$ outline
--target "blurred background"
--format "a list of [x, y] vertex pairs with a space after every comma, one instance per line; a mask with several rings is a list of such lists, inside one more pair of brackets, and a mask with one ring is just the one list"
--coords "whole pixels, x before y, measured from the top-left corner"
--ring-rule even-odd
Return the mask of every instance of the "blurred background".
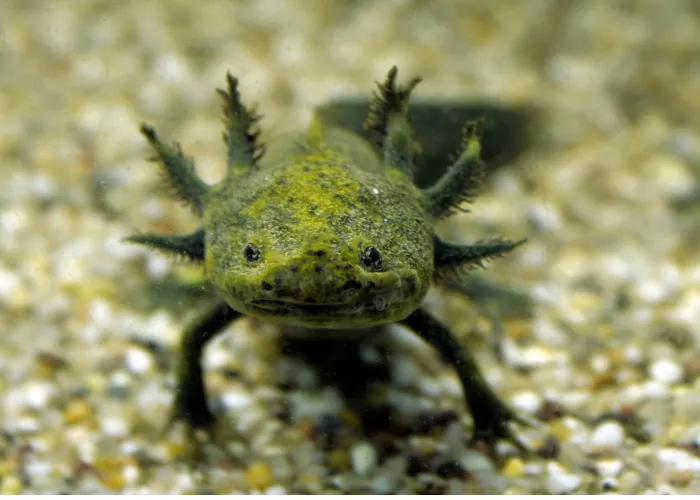
[[[186, 493], [190, 492], [347, 493], [700, 493], [700, 268], [696, 252], [700, 223], [700, 3], [690, 0], [533, 0], [529, 1], [369, 0], [52, 1], [6, 0], [0, 3], [0, 418], [0, 493]], [[424, 77], [415, 94], [417, 104], [492, 116], [486, 139], [490, 174], [484, 194], [470, 209], [439, 225], [442, 237], [464, 243], [499, 234], [530, 242], [477, 274], [472, 300], [439, 289], [430, 293], [426, 304], [472, 347], [494, 389], [519, 411], [541, 422], [541, 429], [518, 429], [536, 452], [525, 458], [504, 445], [495, 464], [469, 442], [472, 426], [454, 375], [431, 351], [397, 330], [390, 354], [373, 345], [362, 349], [357, 357], [370, 366], [387, 365], [369, 397], [385, 402], [389, 416], [375, 429], [361, 429], [328, 377], [283, 352], [270, 325], [243, 319], [207, 351], [205, 366], [213, 405], [251, 445], [250, 451], [231, 445], [241, 462], [216, 455], [205, 468], [206, 482], [184, 466], [182, 436], [160, 437], [172, 394], [171, 358], [182, 328], [210, 297], [197, 269], [119, 241], [137, 231], [189, 232], [197, 220], [164, 195], [137, 124], [150, 121], [165, 139], [179, 141], [206, 181], [216, 182], [225, 170], [217, 88], [224, 85], [227, 70], [239, 78], [243, 101], [258, 104], [264, 140], [307, 126], [315, 108], [331, 103], [360, 103], [393, 64], [402, 80]], [[442, 135], [442, 118], [417, 112], [413, 118], [429, 149]]]

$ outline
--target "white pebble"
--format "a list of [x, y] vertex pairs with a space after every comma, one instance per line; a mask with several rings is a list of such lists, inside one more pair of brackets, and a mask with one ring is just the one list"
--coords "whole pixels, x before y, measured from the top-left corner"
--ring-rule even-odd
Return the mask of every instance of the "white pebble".
[[643, 385], [643, 389], [645, 393], [647, 398], [654, 399], [663, 399], [669, 397], [670, 391], [669, 386], [656, 380], [647, 380]]
[[88, 313], [93, 323], [100, 327], [107, 327], [112, 321], [112, 308], [109, 302], [101, 298], [99, 298], [91, 301], [88, 306]]
[[443, 394], [443, 387], [439, 382], [434, 379], [430, 378], [422, 378], [419, 382], [419, 389], [421, 393], [429, 397], [433, 398], [437, 398]]
[[4, 302], [8, 302], [11, 297], [20, 287], [20, 281], [16, 274], [9, 271], [3, 268], [0, 268], [0, 300]]
[[641, 349], [637, 346], [633, 345], [629, 345], [625, 347], [624, 352], [625, 359], [630, 363], [635, 365], [640, 364], [643, 360], [643, 355]]
[[142, 374], [150, 372], [153, 367], [153, 359], [151, 355], [143, 349], [135, 347], [128, 349], [125, 353], [125, 362], [128, 369], [131, 373]]
[[123, 441], [120, 446], [120, 451], [123, 455], [130, 456], [134, 456], [138, 454], [143, 451], [143, 447], [140, 442], [134, 441]]
[[38, 432], [40, 428], [39, 421], [32, 417], [21, 417], [16, 420], [14, 427], [16, 432], [24, 434], [32, 434]]
[[590, 437], [590, 443], [593, 448], [616, 448], [622, 445], [625, 435], [624, 430], [620, 423], [613, 421], [608, 421], [600, 424], [594, 429]]
[[157, 60], [155, 66], [155, 73], [160, 80], [168, 84], [177, 84], [181, 83], [190, 76], [190, 72], [185, 60], [173, 53], [166, 53]]
[[525, 369], [533, 369], [547, 365], [555, 361], [556, 357], [555, 353], [551, 350], [537, 345], [520, 348], [516, 343], [507, 338], [503, 343], [503, 355], [506, 362], [510, 365]]
[[529, 220], [538, 228], [547, 230], [556, 233], [563, 225], [563, 220], [558, 208], [550, 204], [537, 203], [530, 207], [528, 215]]
[[171, 259], [169, 259], [163, 255], [155, 254], [148, 254], [146, 261], [146, 272], [150, 278], [161, 278], [167, 274], [170, 269], [171, 265]]
[[350, 457], [353, 468], [356, 473], [360, 475], [366, 475], [374, 469], [377, 465], [378, 459], [377, 452], [373, 445], [367, 442], [361, 442], [353, 447], [350, 452]]
[[127, 484], [132, 485], [136, 484], [139, 479], [140, 475], [140, 470], [138, 466], [134, 464], [130, 464], [123, 467], [122, 472], [123, 477], [127, 483]]
[[552, 462], [547, 465], [548, 478], [547, 479], [547, 488], [550, 494], [558, 495], [572, 492], [580, 486], [582, 482], [581, 478], [569, 472], [557, 463]]
[[55, 394], [55, 390], [54, 386], [48, 383], [35, 382], [27, 385], [25, 389], [25, 405], [33, 409], [42, 409], [46, 407], [51, 397]]
[[287, 491], [285, 487], [280, 485], [274, 485], [265, 490], [264, 494], [267, 495], [287, 495]]
[[128, 433], [128, 425], [123, 419], [115, 417], [108, 417], [101, 420], [100, 427], [103, 433], [108, 436], [117, 438], [126, 436]]
[[636, 289], [637, 296], [643, 301], [651, 304], [659, 302], [665, 298], [668, 294], [668, 289], [661, 283], [654, 280], [647, 279], [639, 282]]
[[493, 462], [484, 454], [473, 450], [467, 450], [460, 456], [459, 461], [462, 466], [476, 475], [480, 477], [480, 474], [491, 472], [494, 468]]
[[668, 359], [662, 359], [653, 362], [649, 368], [650, 374], [654, 380], [666, 385], [672, 385], [681, 381], [683, 374], [683, 368], [677, 363]]
[[226, 391], [221, 397], [221, 401], [223, 405], [227, 408], [236, 409], [244, 409], [249, 407], [253, 404], [253, 400], [248, 392], [240, 391]]
[[514, 407], [524, 413], [531, 414], [535, 414], [540, 409], [542, 402], [541, 396], [531, 391], [524, 391], [517, 394], [512, 398], [511, 402]]
[[394, 478], [385, 474], [377, 477], [372, 481], [372, 489], [374, 494], [381, 495], [387, 495], [393, 492], [396, 486], [396, 482]]
[[396, 387], [401, 387], [406, 388], [415, 386], [420, 377], [419, 371], [416, 365], [411, 360], [406, 357], [400, 356], [402, 357], [397, 356], [393, 361], [392, 365], [391, 365], [392, 379]]
[[674, 448], [664, 448], [658, 451], [657, 458], [660, 464], [666, 469], [670, 471], [692, 471], [696, 473], [700, 473], [700, 459], [693, 456], [689, 453], [683, 450]]
[[596, 469], [600, 476], [607, 477], [617, 477], [622, 470], [624, 465], [622, 461], [618, 459], [612, 459], [610, 460], [601, 460], [596, 463]]
[[27, 460], [23, 465], [23, 470], [30, 478], [31, 481], [37, 478], [44, 478], [51, 475], [54, 469], [54, 465], [52, 465], [49, 461], [33, 460]]

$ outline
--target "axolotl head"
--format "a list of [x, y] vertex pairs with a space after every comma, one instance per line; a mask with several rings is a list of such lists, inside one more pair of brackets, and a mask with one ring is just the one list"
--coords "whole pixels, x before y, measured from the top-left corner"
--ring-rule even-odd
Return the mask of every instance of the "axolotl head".
[[205, 217], [206, 243], [206, 272], [218, 291], [233, 308], [247, 315], [265, 318], [277, 323], [304, 327], [341, 329], [369, 327], [403, 319], [418, 307], [428, 290], [433, 272], [433, 241], [429, 218], [421, 202], [420, 193], [410, 182], [396, 183], [384, 175], [364, 171], [341, 164], [330, 166], [323, 162], [308, 162], [254, 172], [240, 183], [229, 183], [212, 191]]

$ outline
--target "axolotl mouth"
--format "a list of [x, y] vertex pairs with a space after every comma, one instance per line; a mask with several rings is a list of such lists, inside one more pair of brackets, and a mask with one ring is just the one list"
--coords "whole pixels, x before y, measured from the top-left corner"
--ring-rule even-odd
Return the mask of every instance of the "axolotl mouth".
[[330, 303], [322, 304], [291, 300], [278, 300], [262, 299], [250, 301], [248, 305], [260, 309], [280, 314], [315, 316], [319, 315], [346, 316], [358, 314], [365, 312], [371, 313], [375, 311], [380, 314], [393, 304], [400, 304], [406, 301], [399, 301], [391, 302], [381, 295], [376, 295], [372, 300], [362, 301], [353, 304], [343, 303]]
[[313, 273], [299, 280], [297, 275], [288, 271], [289, 267], [264, 269], [259, 273], [252, 273], [247, 276], [236, 275], [232, 280], [213, 279], [232, 308], [245, 314], [285, 325], [343, 329], [369, 327], [399, 321], [405, 318], [419, 306], [427, 290], [426, 282], [413, 270], [400, 273], [395, 271], [375, 272], [354, 269], [347, 266], [338, 266], [338, 272]]
[[343, 329], [348, 328], [368, 327], [397, 321], [404, 318], [418, 306], [419, 301], [412, 297], [407, 297], [402, 294], [395, 293], [391, 294], [375, 294], [365, 299], [348, 302], [336, 302], [322, 303], [292, 299], [255, 299], [247, 301], [244, 306], [248, 314], [266, 319], [276, 323], [300, 326]]

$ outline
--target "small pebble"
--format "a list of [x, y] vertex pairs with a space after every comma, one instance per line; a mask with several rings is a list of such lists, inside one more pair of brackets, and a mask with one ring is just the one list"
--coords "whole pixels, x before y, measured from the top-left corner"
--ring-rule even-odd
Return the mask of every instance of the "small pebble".
[[154, 365], [153, 356], [145, 350], [139, 347], [131, 347], [125, 353], [125, 361], [127, 369], [131, 372], [137, 374], [144, 374], [152, 371]]
[[2, 482], [0, 485], [0, 494], [5, 495], [18, 495], [22, 494], [22, 485], [21, 481], [18, 476], [11, 474], [13, 475], [8, 475], [2, 478]]
[[83, 423], [85, 422], [93, 416], [94, 412], [92, 405], [83, 399], [74, 399], [69, 402], [63, 413], [64, 420], [67, 425], [73, 425]]
[[287, 495], [287, 489], [283, 486], [279, 485], [276, 485], [269, 487], [265, 492], [266, 495]]
[[625, 434], [624, 429], [620, 423], [615, 421], [606, 421], [597, 426], [593, 431], [590, 437], [590, 445], [594, 448], [617, 448], [621, 446], [624, 440]]
[[621, 493], [628, 494], [637, 493], [639, 488], [642, 483], [642, 477], [639, 471], [633, 470], [627, 470], [620, 475], [618, 482], [618, 488]]
[[391, 365], [392, 376], [392, 380], [396, 387], [411, 387], [415, 385], [420, 378], [420, 371], [413, 361], [405, 357], [398, 357], [397, 357]]
[[132, 377], [126, 372], [122, 371], [124, 370], [113, 373], [109, 380], [107, 388], [107, 392], [110, 397], [114, 397], [116, 399], [126, 399], [130, 394], [130, 388], [132, 384]]
[[680, 364], [668, 359], [662, 359], [653, 362], [649, 368], [650, 374], [654, 380], [665, 385], [672, 385], [681, 381], [683, 376], [683, 369]]
[[539, 410], [542, 404], [542, 400], [541, 396], [531, 391], [524, 391], [517, 394], [512, 398], [511, 402], [515, 409], [522, 411], [524, 413], [531, 415], [536, 414]]
[[350, 464], [350, 459], [347, 451], [341, 448], [337, 448], [329, 452], [327, 456], [327, 463], [328, 467], [335, 469], [343, 470], [347, 469]]
[[105, 487], [111, 490], [118, 491], [123, 489], [127, 485], [127, 481], [123, 473], [120, 469], [108, 471], [106, 474], [101, 474], [102, 483]]
[[609, 477], [604, 477], [601, 479], [600, 486], [601, 490], [605, 492], [615, 491], [618, 487], [618, 482], [615, 478]]
[[622, 461], [618, 459], [613, 459], [611, 460], [601, 460], [596, 463], [596, 469], [600, 476], [609, 477], [617, 477], [622, 470], [624, 465]]
[[396, 481], [394, 477], [385, 474], [377, 477], [372, 481], [371, 486], [373, 493], [379, 495], [387, 495], [393, 493], [396, 487]]
[[27, 434], [31, 434], [35, 433], [39, 431], [41, 427], [39, 422], [36, 418], [30, 417], [20, 417], [15, 422], [15, 430], [20, 433]]
[[100, 423], [100, 427], [102, 431], [106, 436], [115, 437], [126, 437], [129, 431], [129, 427], [126, 421], [119, 417], [107, 417], [102, 419]]
[[25, 397], [25, 404], [30, 408], [39, 410], [45, 408], [56, 391], [54, 386], [48, 382], [33, 382], [28, 384], [24, 391]]
[[245, 478], [248, 485], [251, 489], [263, 491], [270, 487], [274, 479], [271, 469], [265, 464], [260, 462], [256, 462], [249, 466], [245, 474]]
[[581, 478], [569, 472], [560, 465], [551, 461], [547, 467], [547, 488], [550, 494], [560, 495], [572, 492], [576, 490], [580, 486], [582, 482]]
[[524, 466], [524, 462], [518, 457], [511, 457], [507, 459], [507, 460], [502, 470], [502, 474], [507, 477], [512, 478], [517, 478], [523, 475], [525, 470]]
[[689, 470], [700, 474], [700, 459], [693, 456], [684, 450], [673, 448], [663, 448], [658, 451], [657, 459], [664, 469], [670, 471]]
[[539, 456], [546, 459], [553, 460], [557, 459], [559, 457], [561, 450], [561, 446], [559, 441], [556, 437], [552, 435], [548, 435], [537, 449], [536, 451]]
[[377, 451], [371, 443], [365, 442], [360, 442], [353, 447], [350, 452], [350, 459], [354, 471], [360, 475], [366, 475], [370, 472], [377, 466], [378, 460]]
[[123, 469], [123, 477], [126, 483], [130, 485], [136, 484], [139, 479], [140, 475], [140, 470], [138, 466], [134, 464], [128, 464]]
[[485, 454], [472, 450], [468, 450], [462, 454], [460, 458], [460, 462], [464, 468], [478, 476], [481, 473], [488, 473], [494, 470], [494, 464]]

